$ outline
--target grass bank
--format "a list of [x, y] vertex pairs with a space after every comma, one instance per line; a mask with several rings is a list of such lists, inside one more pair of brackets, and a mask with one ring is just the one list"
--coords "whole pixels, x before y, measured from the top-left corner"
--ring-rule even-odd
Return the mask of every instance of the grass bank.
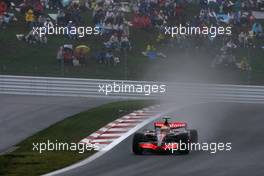
[[108, 123], [128, 113], [152, 104], [154, 102], [144, 101], [123, 101], [121, 102], [116, 102], [100, 106], [81, 113], [77, 114], [57, 123], [42, 131], [41, 131], [25, 140], [17, 145], [18, 149], [8, 154], [0, 156], [0, 175], [17, 176], [31, 176], [40, 175], [46, 173], [65, 167], [83, 159], [94, 153], [90, 151], [82, 154], [71, 151], [48, 151], [41, 153], [32, 150], [33, 148], [33, 143], [45, 142], [48, 140], [55, 142], [56, 140], [65, 143], [77, 143], [84, 138], [93, 132], [104, 126]]

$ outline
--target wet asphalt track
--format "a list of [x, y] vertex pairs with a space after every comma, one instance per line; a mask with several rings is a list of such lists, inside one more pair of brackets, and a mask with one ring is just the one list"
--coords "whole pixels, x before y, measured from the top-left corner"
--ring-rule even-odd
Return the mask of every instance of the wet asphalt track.
[[173, 113], [177, 120], [186, 120], [192, 128], [198, 128], [199, 134], [200, 142], [232, 142], [232, 148], [231, 152], [218, 152], [214, 155], [204, 151], [197, 152], [193, 152], [188, 155], [156, 155], [136, 156], [131, 153], [131, 137], [121, 143], [109, 152], [85, 166], [84, 166], [60, 175], [73, 176], [136, 176], [175, 176], [173, 175], [182, 176], [264, 176], [264, 105], [250, 104], [215, 103], [192, 106]]
[[113, 100], [108, 99], [83, 98], [61, 97], [55, 97], [33, 96], [6, 95], [5, 95], [0, 95], [0, 153], [4, 152], [8, 150], [13, 146], [22, 140], [39, 131], [46, 128], [51, 125], [65, 118], [75, 114], [111, 101]]

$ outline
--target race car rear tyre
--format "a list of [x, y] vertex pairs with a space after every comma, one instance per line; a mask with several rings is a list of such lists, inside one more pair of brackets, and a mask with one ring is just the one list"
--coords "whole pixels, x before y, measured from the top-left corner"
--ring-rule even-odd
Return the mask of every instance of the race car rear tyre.
[[143, 152], [143, 150], [139, 145], [140, 142], [144, 142], [145, 136], [141, 133], [136, 133], [133, 138], [132, 150], [134, 154], [139, 155], [141, 155]]
[[184, 133], [186, 134], [181, 134], [179, 137], [180, 142], [179, 140], [180, 147], [179, 145], [180, 148], [178, 150], [180, 154], [189, 154], [189, 137], [188, 133]]
[[191, 131], [190, 129], [190, 142], [193, 143], [197, 143], [198, 141], [198, 134], [197, 130], [192, 129]]

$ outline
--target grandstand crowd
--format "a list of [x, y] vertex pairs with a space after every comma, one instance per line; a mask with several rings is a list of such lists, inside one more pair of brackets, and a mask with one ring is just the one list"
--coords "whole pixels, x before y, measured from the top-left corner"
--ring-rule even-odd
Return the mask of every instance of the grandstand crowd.
[[[70, 27], [75, 26], [86, 26], [85, 22], [83, 12], [90, 11], [93, 25], [100, 29], [100, 39], [102, 43], [101, 51], [93, 51], [92, 55], [96, 58], [99, 63], [110, 64], [118, 64], [121, 59], [114, 55], [121, 52], [129, 52], [136, 43], [131, 43], [131, 28], [138, 30], [145, 30], [151, 32], [157, 31], [156, 41], [148, 44], [146, 48], [142, 48], [142, 53], [147, 57], [151, 59], [156, 58], [160, 56], [166, 58], [165, 54], [158, 52], [156, 48], [159, 45], [188, 48], [200, 48], [204, 42], [210, 42], [210, 45], [220, 47], [213, 60], [211, 66], [216, 67], [220, 65], [233, 65], [245, 70], [250, 69], [247, 57], [238, 60], [232, 52], [237, 48], [263, 47], [263, 35], [262, 22], [264, 18], [264, 0], [131, 0], [127, 1], [121, 0], [21, 0], [0, 0], [0, 26], [1, 30], [5, 30], [12, 23], [22, 20], [23, 24], [28, 29], [28, 33], [22, 34], [16, 34], [18, 39], [30, 44], [35, 44], [39, 43], [48, 44], [50, 36], [40, 36], [31, 30], [35, 27], [45, 27], [54, 25]], [[189, 26], [232, 26], [232, 35], [228, 36], [213, 37], [209, 35], [192, 36], [178, 35], [173, 38], [164, 36], [164, 27], [171, 25], [180, 25], [178, 24]], [[80, 48], [76, 54], [73, 46], [67, 45], [64, 52], [65, 46], [58, 46], [57, 60], [68, 62], [75, 61], [73, 65], [81, 65], [80, 59], [86, 60], [86, 56]], [[68, 34], [64, 36], [72, 40], [81, 40], [76, 34]], [[18, 16], [24, 17], [22, 19]]]

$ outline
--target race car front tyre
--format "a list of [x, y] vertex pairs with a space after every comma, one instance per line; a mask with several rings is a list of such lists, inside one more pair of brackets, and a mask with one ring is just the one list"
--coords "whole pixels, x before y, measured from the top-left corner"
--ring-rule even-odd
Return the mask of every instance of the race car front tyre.
[[139, 155], [141, 155], [143, 153], [143, 149], [138, 145], [142, 142], [144, 142], [145, 136], [141, 133], [136, 133], [133, 138], [132, 150], [134, 154]]
[[192, 129], [191, 131], [190, 129], [190, 142], [193, 143], [197, 143], [198, 141], [198, 134], [197, 130]]

